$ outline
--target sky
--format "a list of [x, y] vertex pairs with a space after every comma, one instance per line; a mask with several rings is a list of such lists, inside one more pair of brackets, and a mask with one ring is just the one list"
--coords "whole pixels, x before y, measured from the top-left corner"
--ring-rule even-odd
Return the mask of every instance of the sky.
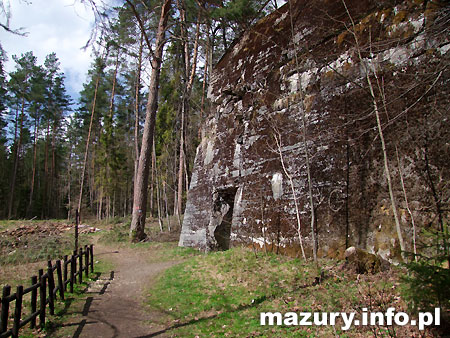
[[89, 39], [94, 20], [94, 16], [90, 8], [75, 0], [10, 0], [11, 12], [10, 28], [15, 29], [22, 27], [29, 33], [25, 37], [12, 34], [0, 29], [0, 42], [9, 59], [5, 66], [7, 72], [14, 71], [15, 63], [12, 59], [12, 55], [19, 55], [31, 50], [38, 59], [38, 64], [43, 64], [46, 56], [54, 51], [60, 62], [60, 67], [66, 78], [65, 82], [67, 92], [75, 101], [79, 97], [79, 93], [86, 78], [87, 72], [91, 62], [91, 49], [82, 50]]

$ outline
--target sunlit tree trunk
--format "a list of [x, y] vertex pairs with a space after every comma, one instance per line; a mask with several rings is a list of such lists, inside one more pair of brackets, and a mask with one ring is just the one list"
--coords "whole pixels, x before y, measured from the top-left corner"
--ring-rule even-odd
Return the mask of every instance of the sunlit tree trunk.
[[139, 161], [139, 156], [140, 152], [139, 147], [139, 134], [140, 104], [140, 91], [141, 73], [142, 63], [143, 43], [144, 35], [142, 31], [141, 33], [138, 58], [138, 63], [136, 75], [135, 96], [135, 121], [134, 136], [135, 156], [135, 160], [134, 177], [137, 177], [137, 173]]
[[171, 4], [171, 0], [165, 0], [162, 6], [161, 13], [156, 38], [155, 48], [153, 57], [151, 61], [152, 67], [152, 72], [150, 80], [148, 99], [146, 110], [146, 117], [145, 121], [137, 175], [134, 184], [134, 192], [132, 222], [130, 228], [130, 239], [133, 241], [139, 241], [145, 238], [145, 224], [148, 188], [149, 168], [152, 150], [154, 132], [155, 126], [156, 114], [158, 106], [158, 91], [163, 52], [163, 48], [166, 41], [165, 36]]

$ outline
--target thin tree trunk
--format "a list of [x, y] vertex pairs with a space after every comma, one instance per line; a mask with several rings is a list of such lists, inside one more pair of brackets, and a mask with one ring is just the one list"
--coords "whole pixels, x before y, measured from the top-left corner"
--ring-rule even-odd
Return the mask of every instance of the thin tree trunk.
[[301, 220], [296, 193], [293, 181], [292, 176], [288, 171], [285, 165], [284, 158], [282, 150], [282, 145], [281, 134], [277, 131], [275, 131], [274, 135], [277, 146], [278, 153], [279, 155], [283, 170], [286, 176], [289, 180], [294, 202], [296, 212], [297, 224], [297, 231], [298, 237], [303, 259], [307, 260], [304, 250], [301, 232]]
[[156, 36], [156, 41], [154, 55], [151, 61], [152, 67], [146, 113], [142, 143], [137, 174], [134, 184], [133, 212], [132, 221], [130, 228], [130, 239], [133, 241], [139, 241], [145, 238], [145, 224], [148, 189], [149, 165], [151, 156], [154, 134], [156, 115], [158, 104], [158, 91], [163, 52], [163, 48], [166, 42], [165, 35], [171, 4], [171, 0], [165, 0], [162, 6], [160, 19]]
[[350, 148], [348, 140], [348, 136], [347, 135], [346, 150], [346, 192], [345, 205], [346, 209], [345, 213], [346, 225], [345, 237], [346, 235], [345, 244], [346, 250], [349, 246], [349, 233], [350, 229], [349, 214], [349, 197], [350, 175]]
[[8, 218], [9, 220], [12, 216], [12, 211], [14, 202], [14, 198], [15, 186], [17, 176], [19, 161], [19, 155], [22, 141], [23, 133], [24, 109], [25, 111], [25, 96], [23, 96], [22, 99], [22, 105], [20, 117], [19, 134], [19, 139], [17, 144], [16, 149], [14, 164], [13, 175], [11, 181], [11, 185], [9, 202], [8, 209]]
[[[402, 253], [402, 257], [405, 259], [404, 255], [405, 247], [400, 225], [396, 204], [394, 196], [390, 170], [386, 147], [384, 137], [383, 131], [380, 118], [380, 115], [373, 86], [370, 77], [370, 73], [372, 71], [378, 82], [378, 78], [376, 69], [371, 69], [367, 67], [361, 54], [361, 49], [359, 44], [359, 40], [355, 32], [355, 24], [346, 5], [345, 0], [341, 0], [351, 21], [353, 29], [351, 32], [355, 40], [359, 60], [362, 64], [365, 69], [366, 79], [369, 89], [375, 114], [378, 132], [380, 138], [382, 149], [384, 163], [385, 175], [387, 180], [389, 193], [391, 201], [391, 205], [393, 212], [396, 229], [399, 242]], [[386, 103], [383, 99], [383, 103], [386, 110]]]
[[[94, 96], [92, 105], [90, 121], [87, 140], [86, 139], [86, 144], [84, 158], [83, 167], [81, 175], [80, 184], [80, 188], [77, 211], [78, 209], [78, 214], [80, 214], [81, 210], [82, 199], [84, 183], [84, 179], [85, 175], [88, 157], [90, 140], [91, 136], [94, 116], [95, 112], [97, 97], [98, 90], [100, 79], [100, 72], [97, 76], [94, 93]], [[107, 51], [104, 52], [107, 54]]]
[[49, 126], [50, 121], [48, 119], [47, 122], [47, 127], [45, 140], [44, 161], [44, 173], [43, 194], [41, 214], [41, 218], [44, 218], [45, 213], [47, 209], [48, 187], [48, 183], [49, 179], [48, 174], [48, 144], [50, 125]]
[[113, 195], [112, 210], [112, 218], [116, 217], [115, 216], [115, 205], [116, 199], [115, 201], [116, 196], [116, 192], [115, 189]]
[[185, 153], [184, 149], [185, 145], [185, 124], [188, 119], [190, 98], [196, 70], [198, 53], [198, 46], [200, 27], [200, 10], [197, 18], [196, 29], [196, 33], [193, 52], [193, 58], [192, 67], [190, 67], [190, 58], [188, 38], [186, 25], [185, 4], [183, 0], [179, 0], [178, 5], [180, 13], [181, 27], [181, 38], [183, 42], [184, 52], [185, 74], [185, 78], [187, 81], [182, 98], [180, 138], [179, 157], [178, 185], [177, 192], [177, 205], [176, 214], [181, 227], [181, 222], [180, 217], [183, 212], [182, 208], [183, 206], [183, 183], [184, 179], [183, 175], [183, 171], [185, 167]]
[[[306, 113], [305, 109], [303, 88], [302, 88], [300, 75], [298, 75], [297, 85], [300, 96], [300, 103], [302, 118], [302, 134], [304, 149], [306, 164], [308, 184], [308, 190], [311, 218], [311, 230], [313, 253], [313, 258], [316, 263], [317, 261], [317, 246], [315, 230], [315, 210], [312, 189], [312, 181], [310, 167], [310, 161], [308, 149], [306, 129]], [[292, 39], [294, 42], [295, 48], [297, 51], [297, 45], [296, 40], [294, 36], [294, 30], [292, 14], [291, 0], [289, 0], [290, 12], [291, 13], [290, 18], [291, 29]], [[295, 57], [296, 67], [298, 74], [300, 74], [300, 69], [297, 53], [294, 53]]]
[[166, 220], [167, 218], [168, 229], [169, 233], [171, 231], [171, 227], [170, 218], [168, 210], [168, 201], [166, 191], [166, 183], [167, 182], [163, 181], [163, 192], [165, 204]]
[[156, 183], [157, 201], [157, 206], [158, 220], [161, 233], [163, 230], [163, 225], [161, 207], [161, 201], [159, 185], [159, 179], [157, 174]]
[[71, 203], [71, 166], [72, 148], [72, 144], [70, 147], [69, 153], [68, 164], [67, 168], [68, 168], [68, 209], [67, 220], [69, 221], [70, 219], [72, 206]]
[[33, 198], [35, 181], [36, 169], [37, 149], [37, 138], [39, 122], [39, 118], [40, 117], [36, 116], [35, 121], [33, 149], [33, 159], [32, 176], [30, 190], [29, 201], [26, 214], [29, 218], [31, 211]]
[[187, 165], [186, 156], [184, 156], [184, 165], [185, 177], [185, 181], [186, 197], [189, 191], [189, 178]]
[[152, 162], [151, 169], [151, 176], [150, 195], [150, 212], [153, 217], [154, 211], [154, 185], [155, 177], [156, 159], [155, 144], [153, 140]]
[[[134, 136], [135, 156], [135, 160], [134, 177], [136, 178], [138, 169], [140, 152], [139, 147], [139, 131], [140, 109], [140, 88], [141, 76], [142, 62], [143, 44], [144, 34], [145, 33], [141, 32], [138, 59], [138, 65], [136, 75], [135, 98], [135, 121]], [[153, 171], [152, 173], [152, 185], [153, 183]]]
[[54, 206], [55, 203], [52, 203], [52, 201], [55, 201], [55, 192], [58, 191], [54, 187], [57, 182], [56, 163], [56, 134], [59, 120], [58, 116], [58, 112], [55, 112], [55, 119], [53, 123], [52, 134], [51, 148], [52, 158], [50, 174], [49, 187], [49, 194], [47, 206], [47, 212], [46, 214], [48, 218], [51, 215], [50, 206]]
[[184, 163], [184, 137], [185, 103], [185, 99], [183, 99], [181, 113], [181, 120], [180, 139], [179, 162], [178, 160], [179, 166], [178, 176], [177, 199], [177, 203], [176, 214], [179, 220], [182, 213], [183, 189], [183, 183], [184, 179], [183, 175]]
[[200, 117], [200, 121], [203, 121], [203, 117], [205, 113], [205, 107], [206, 89], [206, 85], [208, 72], [209, 62], [209, 51], [210, 47], [209, 38], [209, 28], [208, 30], [207, 43], [206, 48], [205, 55], [206, 62], [205, 60], [205, 65], [203, 77], [202, 91], [201, 106]]
[[114, 185], [114, 181], [112, 188], [108, 182], [108, 178], [111, 177], [113, 170], [111, 166], [111, 162], [110, 157], [114, 156], [111, 150], [111, 145], [113, 137], [113, 125], [114, 105], [116, 89], [117, 76], [119, 65], [120, 53], [121, 52], [117, 51], [113, 76], [112, 88], [111, 90], [109, 110], [109, 117], [108, 126], [105, 130], [106, 136], [106, 175], [105, 179], [106, 199], [106, 218], [110, 220], [111, 214], [111, 189], [115, 192]]
[[97, 219], [100, 220], [102, 219], [103, 200], [103, 189], [104, 188], [100, 187], [99, 202], [97, 212]]

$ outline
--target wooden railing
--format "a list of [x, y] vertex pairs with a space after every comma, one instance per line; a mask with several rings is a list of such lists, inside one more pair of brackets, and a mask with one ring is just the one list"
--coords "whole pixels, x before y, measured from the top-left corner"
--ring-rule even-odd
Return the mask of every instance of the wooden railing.
[[[86, 277], [94, 270], [93, 245], [80, 248], [78, 252], [74, 251], [73, 255], [69, 259], [66, 254], [63, 261], [57, 260], [53, 266], [51, 259], [49, 260], [46, 274], [43, 269], [39, 270], [38, 276], [31, 277], [31, 287], [25, 288], [21, 285], [17, 287], [16, 293], [11, 294], [11, 287], [7, 285], [3, 287], [2, 296], [0, 299], [1, 308], [0, 317], [0, 338], [12, 337], [18, 338], [20, 329], [29, 323], [31, 328], [35, 328], [39, 316], [39, 328], [44, 327], [46, 318], [46, 309], [48, 305], [50, 315], [54, 315], [55, 301], [59, 295], [60, 299], [64, 300], [68, 287], [71, 294], [74, 289], [74, 284], [83, 282], [83, 272]], [[23, 318], [23, 296], [31, 292], [31, 313], [25, 318]], [[10, 304], [15, 301], [14, 319], [12, 328], [8, 329], [8, 323]], [[38, 293], [39, 295], [39, 309], [38, 306]], [[56, 283], [55, 280], [55, 270], [56, 272]]]

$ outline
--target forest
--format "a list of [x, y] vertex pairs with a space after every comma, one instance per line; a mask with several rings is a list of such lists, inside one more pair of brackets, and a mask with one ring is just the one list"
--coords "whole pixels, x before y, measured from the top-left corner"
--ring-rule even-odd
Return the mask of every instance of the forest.
[[[85, 2], [95, 10], [96, 23], [88, 44], [93, 45], [93, 61], [78, 101], [74, 102], [67, 94], [58, 56], [51, 52], [44, 60], [37, 60], [32, 51], [19, 55], [8, 56], [8, 51], [1, 50], [1, 86], [0, 205], [0, 217], [8, 219], [30, 218], [73, 218], [77, 209], [84, 216], [102, 219], [128, 215], [132, 212], [134, 184], [137, 175], [146, 111], [157, 112], [153, 146], [147, 151], [150, 162], [147, 209], [151, 215], [161, 218], [182, 214], [199, 136], [198, 131], [207, 109], [206, 91], [212, 67], [236, 37], [256, 20], [275, 8], [277, 2], [242, 0], [223, 5], [206, 1], [185, 1], [169, 2], [129, 0], [115, 7], [106, 2], [95, 1]], [[15, 70], [6, 74], [3, 64], [9, 56], [15, 63]], [[158, 21], [164, 16], [165, 22], [158, 33]], [[155, 98], [150, 97], [153, 88], [160, 88]], [[151, 77], [157, 73], [154, 62], [158, 63], [158, 80]], [[168, 11], [162, 13], [161, 6]]]

